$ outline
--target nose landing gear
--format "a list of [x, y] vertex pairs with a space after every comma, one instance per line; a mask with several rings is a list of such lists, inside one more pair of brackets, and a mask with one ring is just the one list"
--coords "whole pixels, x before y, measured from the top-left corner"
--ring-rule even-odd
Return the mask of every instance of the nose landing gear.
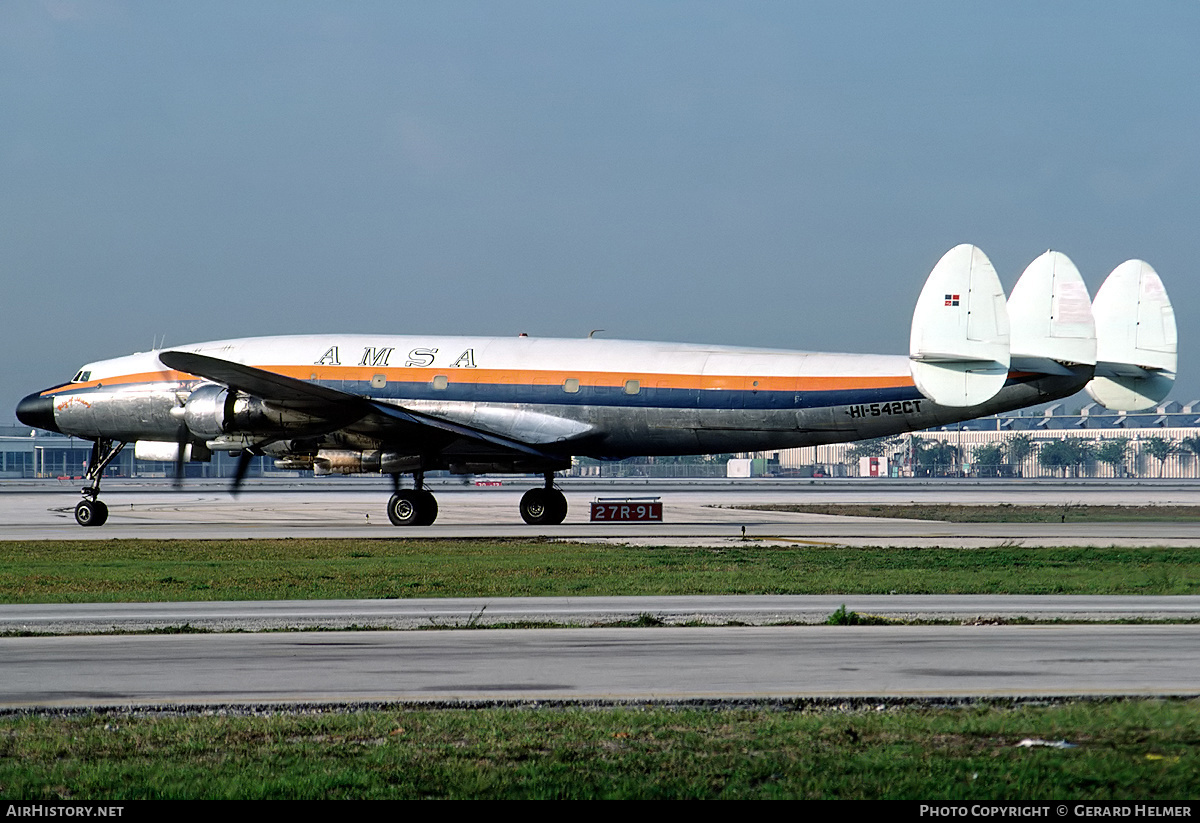
[[74, 515], [78, 524], [85, 527], [102, 525], [106, 522], [108, 515], [108, 509], [105, 503], [99, 500], [84, 500], [79, 502], [75, 508]]
[[102, 438], [94, 441], [85, 478], [91, 480], [90, 485], [82, 490], [83, 500], [78, 503], [74, 511], [75, 519], [81, 527], [97, 527], [103, 525], [108, 517], [108, 509], [105, 503], [99, 500], [100, 482], [104, 470], [127, 444]]

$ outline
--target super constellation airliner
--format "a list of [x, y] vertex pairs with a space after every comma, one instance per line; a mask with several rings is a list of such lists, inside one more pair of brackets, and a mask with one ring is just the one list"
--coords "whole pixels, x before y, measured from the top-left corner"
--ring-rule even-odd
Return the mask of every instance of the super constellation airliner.
[[[396, 484], [386, 510], [396, 526], [429, 525], [437, 516], [437, 501], [423, 484], [428, 470], [543, 474], [545, 484], [524, 494], [519, 512], [528, 524], [560, 524], [567, 513], [566, 499], [553, 485], [554, 472], [568, 468], [574, 455], [614, 460], [631, 456], [755, 451], [849, 441], [929, 428], [1067, 397], [1085, 387], [1095, 400], [1113, 409], [1140, 409], [1165, 399], [1176, 372], [1176, 330], [1172, 306], [1154, 269], [1139, 259], [1120, 264], [1091, 301], [1077, 268], [1061, 253], [1047, 251], [1027, 268], [1007, 300], [992, 264], [978, 248], [966, 244], [950, 250], [934, 267], [916, 303], [908, 356], [839, 354], [613, 340], [355, 335], [307, 335], [234, 339], [183, 346], [88, 363], [68, 382], [25, 397], [17, 408], [18, 419], [31, 426], [93, 440], [88, 480], [74, 514], [82, 526], [100, 526], [109, 512], [99, 497], [102, 471], [129, 442], [141, 459], [177, 461], [208, 460], [218, 451], [240, 454], [235, 489], [254, 454], [272, 456], [279, 467], [326, 473], [391, 474]], [[400, 488], [403, 474], [413, 474], [414, 488]]]

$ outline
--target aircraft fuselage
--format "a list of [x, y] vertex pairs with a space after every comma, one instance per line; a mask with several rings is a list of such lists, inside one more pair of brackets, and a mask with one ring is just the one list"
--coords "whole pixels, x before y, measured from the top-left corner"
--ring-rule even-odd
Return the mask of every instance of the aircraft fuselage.
[[[1012, 373], [1004, 389], [983, 405], [945, 408], [927, 399], [915, 388], [905, 356], [841, 354], [607, 340], [349, 335], [314, 335], [229, 340], [178, 347], [174, 350], [209, 355], [528, 443], [557, 456], [583, 455], [602, 458], [754, 451], [841, 442], [918, 430], [1018, 408], [1074, 394], [1091, 379], [1091, 369], [1079, 366], [1070, 377]], [[90, 439], [174, 441], [183, 422], [179, 410], [205, 379], [163, 367], [154, 351], [87, 364], [71, 382], [25, 398], [18, 413], [28, 424]], [[241, 432], [252, 437], [269, 432], [298, 437], [328, 434], [324, 419], [291, 415], [273, 418], [269, 402], [257, 412], [244, 408]], [[352, 424], [340, 437], [374, 447], [404, 447], [407, 437]]]

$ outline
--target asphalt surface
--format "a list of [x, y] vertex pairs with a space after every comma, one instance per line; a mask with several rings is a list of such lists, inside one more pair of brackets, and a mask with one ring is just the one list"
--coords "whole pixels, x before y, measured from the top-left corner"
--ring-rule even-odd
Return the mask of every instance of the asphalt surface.
[[152, 636], [139, 635], [68, 636], [0, 639], [0, 706], [18, 710], [36, 707], [205, 706], [273, 704], [425, 702], [441, 704], [461, 702], [764, 700], [811, 698], [1012, 698], [1115, 695], [1196, 695], [1200, 690], [1200, 661], [1182, 651], [1200, 646], [1200, 626], [1073, 626], [1029, 627], [759, 627], [275, 633]]
[[[344, 480], [311, 483], [281, 482], [253, 484], [234, 499], [221, 483], [191, 483], [177, 491], [162, 482], [108, 483], [102, 498], [111, 510], [107, 525], [97, 528], [79, 528], [72, 517], [80, 483], [0, 483], [0, 539], [207, 538], [211, 539], [329, 537], [382, 538], [418, 536], [449, 538], [506, 537], [545, 537], [636, 544], [726, 545], [743, 539], [767, 545], [777, 541], [840, 545], [977, 547], [1003, 544], [1108, 546], [1193, 545], [1200, 540], [1200, 523], [997, 523], [969, 524], [754, 511], [731, 507], [768, 503], [870, 502], [880, 504], [918, 502], [999, 503], [1050, 505], [1087, 504], [1200, 505], [1200, 484], [1025, 481], [959, 482], [877, 481], [628, 481], [622, 484], [563, 481], [570, 508], [566, 523], [548, 528], [524, 525], [516, 511], [521, 494], [537, 482], [507, 480], [505, 486], [470, 488], [457, 483], [432, 486], [440, 504], [437, 522], [429, 527], [398, 529], [390, 524], [384, 512], [390, 486]], [[664, 509], [663, 523], [605, 524], [587, 522], [592, 500], [622, 496], [660, 496]]]
[[[997, 620], [1191, 620], [1200, 617], [1198, 597], [836, 597], [564, 598], [157, 604], [95, 604], [0, 606], [0, 631], [40, 635], [0, 637], [0, 707], [196, 706], [384, 702], [462, 703], [571, 701], [1037, 697], [1200, 694], [1200, 625], [986, 625]], [[71, 512], [79, 485], [0, 484], [0, 539], [220, 538], [249, 537], [543, 536], [625, 543], [728, 545], [745, 542], [972, 547], [1012, 542], [1028, 545], [1193, 545], [1200, 531], [1194, 524], [955, 524], [744, 511], [728, 506], [780, 502], [1124, 503], [1200, 505], [1200, 490], [1184, 483], [1068, 483], [716, 482], [691, 483], [563, 484], [573, 510], [563, 526], [536, 528], [519, 523], [515, 504], [529, 483], [483, 488], [435, 487], [442, 513], [429, 529], [397, 530], [384, 517], [387, 484], [254, 484], [235, 500], [214, 484], [167, 490], [160, 485], [114, 484], [103, 495], [111, 510], [109, 525], [94, 530], [76, 527]], [[599, 496], [661, 496], [665, 524], [601, 525], [586, 522], [588, 503]], [[957, 625], [856, 627], [771, 625], [820, 622], [841, 605], [864, 614], [952, 622]], [[480, 626], [529, 622], [587, 626], [640, 619], [647, 623], [701, 625], [653, 628], [487, 629]], [[184, 626], [217, 634], [130, 635], [121, 633]], [[279, 628], [325, 629], [317, 632], [267, 632]]]

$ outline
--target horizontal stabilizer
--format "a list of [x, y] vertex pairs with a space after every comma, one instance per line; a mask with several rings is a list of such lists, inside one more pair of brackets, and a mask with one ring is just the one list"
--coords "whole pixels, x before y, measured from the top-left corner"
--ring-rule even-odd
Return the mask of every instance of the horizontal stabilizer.
[[910, 370], [917, 388], [926, 397], [941, 405], [957, 407], [977, 405], [991, 398], [1004, 386], [1009, 370], [1009, 324], [1004, 293], [994, 268], [984, 253], [976, 247], [965, 243], [947, 252], [934, 268], [926, 282], [914, 311], [910, 341]]
[[1141, 260], [1130, 260], [1117, 267], [1109, 276], [1096, 294], [1092, 309], [1096, 324], [1097, 342], [1097, 366], [1094, 379], [1086, 387], [1088, 394], [1096, 401], [1112, 410], [1135, 411], [1153, 406], [1165, 399], [1174, 383], [1177, 365], [1177, 346], [1176, 325], [1172, 305], [1159, 277], [1150, 265]]
[[1013, 354], [1010, 360], [1010, 370], [1017, 372], [1073, 377], [1074, 372], [1053, 358]]

